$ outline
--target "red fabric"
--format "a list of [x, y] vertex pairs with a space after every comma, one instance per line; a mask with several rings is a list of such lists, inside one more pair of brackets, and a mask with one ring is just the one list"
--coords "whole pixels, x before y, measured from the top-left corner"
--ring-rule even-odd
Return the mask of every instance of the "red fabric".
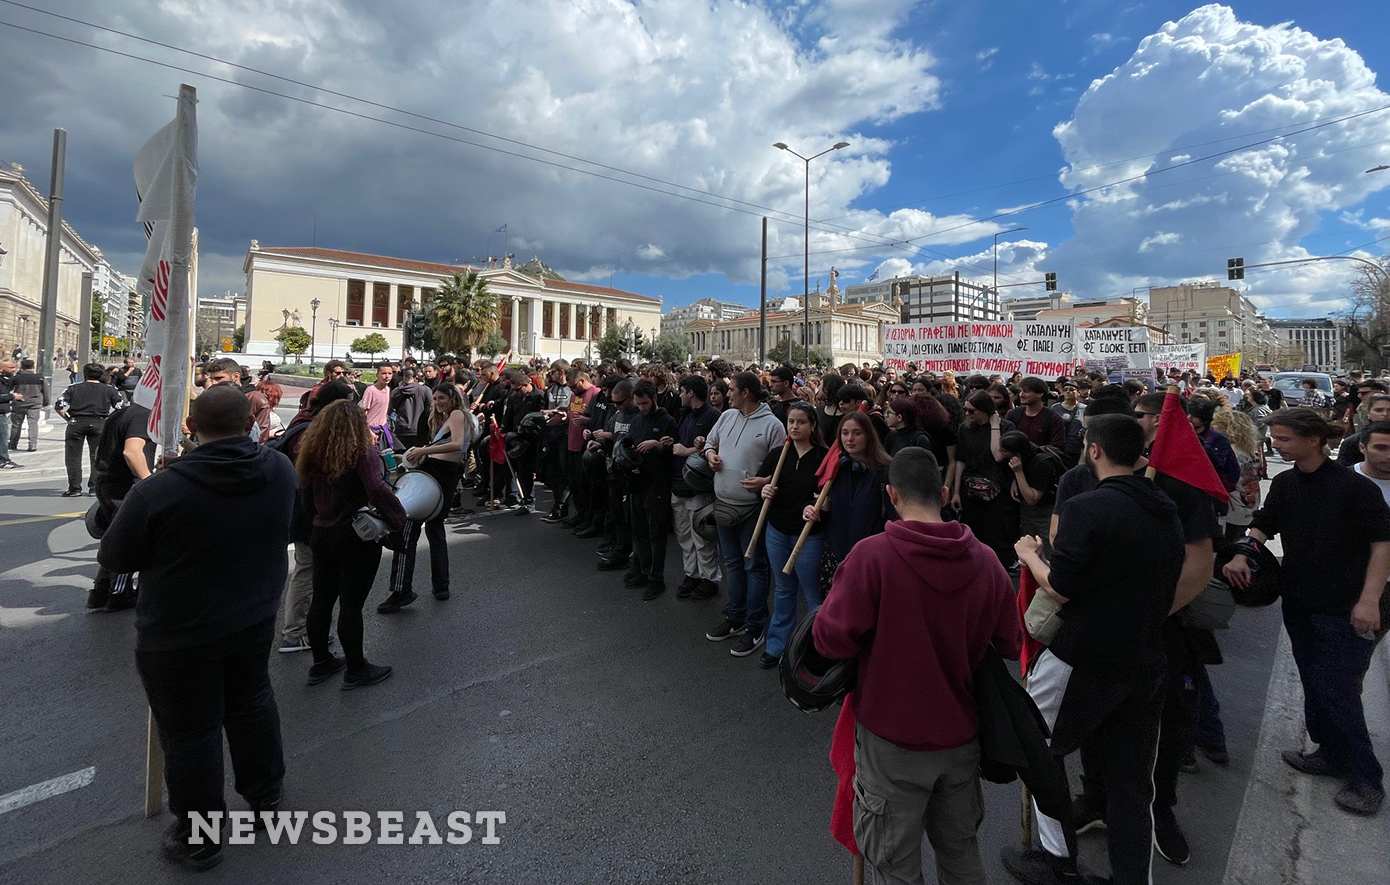
[[1180, 397], [1170, 390], [1166, 397], [1156, 437], [1149, 456], [1149, 466], [1155, 470], [1200, 490], [1221, 502], [1228, 502], [1229, 496], [1188, 419]]
[[498, 425], [494, 422], [491, 426], [489, 442], [489, 452], [492, 462], [496, 464], [506, 464], [505, 445], [506, 447], [505, 436]]
[[[1026, 611], [1038, 589], [1039, 585], [1027, 567], [1023, 566], [1020, 573], [1020, 583], [1017, 598], [1017, 605], [1021, 623]], [[1022, 649], [1020, 659], [1022, 672], [1026, 675], [1031, 660], [1046, 647], [1027, 634], [1025, 625]]]
[[856, 722], [853, 711], [853, 691], [843, 699], [840, 713], [833, 734], [829, 758], [837, 777], [837, 785], [830, 823], [831, 836], [853, 855], [859, 854], [853, 830], [853, 784], [855, 772], [855, 728]]
[[821, 488], [834, 480], [838, 472], [842, 450], [837, 438], [824, 457], [820, 466], [816, 472], [817, 488]]

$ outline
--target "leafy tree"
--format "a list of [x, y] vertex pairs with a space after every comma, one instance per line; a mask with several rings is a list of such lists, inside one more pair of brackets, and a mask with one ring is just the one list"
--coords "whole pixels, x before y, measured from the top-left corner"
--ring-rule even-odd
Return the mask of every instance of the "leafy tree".
[[297, 363], [302, 355], [308, 350], [312, 342], [312, 338], [307, 331], [299, 327], [286, 327], [277, 334], [275, 340], [281, 344], [284, 353], [295, 356]]
[[[99, 297], [93, 295], [91, 311], [90, 346], [91, 351], [100, 352], [106, 320], [104, 309]], [[85, 363], [87, 355], [82, 353], [79, 357], [79, 361]]]
[[598, 343], [599, 356], [602, 361], [613, 362], [623, 357], [624, 337], [623, 331], [617, 325], [610, 325], [605, 333]]
[[1367, 370], [1377, 371], [1389, 364], [1384, 348], [1390, 347], [1390, 257], [1383, 257], [1378, 261], [1379, 271], [1365, 265], [1357, 265], [1358, 276], [1352, 285], [1351, 306], [1346, 315], [1347, 322], [1346, 361], [1360, 365]]
[[[480, 349], [494, 331], [500, 336], [500, 301], [497, 295], [487, 288], [485, 280], [481, 279], [476, 271], [470, 271], [465, 274], [455, 273], [449, 278], [441, 280], [441, 285], [428, 307], [429, 327], [437, 338], [437, 343], [444, 351], [457, 352], [470, 348]], [[504, 341], [502, 348], [494, 352], [501, 352], [506, 346]]]
[[369, 359], [376, 354], [388, 350], [390, 342], [380, 333], [374, 332], [353, 340], [349, 346], [351, 351], [368, 354]]
[[490, 358], [502, 353], [508, 349], [508, 343], [501, 333], [499, 329], [494, 328], [489, 330], [482, 342], [477, 347], [478, 352], [482, 355]]
[[238, 352], [244, 352], [245, 334], [245, 323], [236, 328], [233, 334], [233, 349]]
[[656, 338], [651, 348], [652, 356], [648, 359], [655, 359], [668, 366], [684, 364], [690, 352], [688, 343], [683, 336], [672, 334], [662, 334]]
[[[784, 337], [769, 349], [766, 355], [767, 361], [777, 364], [804, 365], [805, 350], [799, 343]], [[822, 350], [812, 348], [810, 354], [810, 361], [812, 365], [828, 365], [830, 361], [829, 356]], [[788, 355], [789, 346], [791, 351]]]

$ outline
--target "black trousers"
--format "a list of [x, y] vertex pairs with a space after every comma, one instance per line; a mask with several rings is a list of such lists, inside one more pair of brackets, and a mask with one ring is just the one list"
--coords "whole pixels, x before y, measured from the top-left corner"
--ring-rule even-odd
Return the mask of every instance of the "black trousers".
[[65, 433], [65, 463], [68, 480], [68, 489], [80, 490], [82, 486], [82, 453], [84, 442], [88, 452], [90, 469], [94, 470], [97, 449], [106, 418], [74, 418], [68, 423]]
[[629, 491], [627, 482], [610, 476], [606, 482], [607, 496], [607, 523], [605, 529], [605, 537], [612, 545], [611, 557], [626, 558], [631, 554], [633, 547], [631, 523], [631, 513], [627, 501]]
[[164, 771], [171, 811], [188, 828], [190, 812], [225, 812], [222, 736], [225, 732], [235, 778], [235, 788], [254, 810], [279, 800], [285, 771], [279, 714], [268, 675], [268, 659], [276, 634], [274, 617], [261, 623], [210, 643], [168, 651], [135, 651], [136, 662], [165, 754]]
[[327, 528], [314, 526], [310, 542], [314, 560], [312, 597], [305, 627], [316, 663], [330, 660], [329, 632], [334, 605], [338, 606], [337, 632], [350, 672], [359, 672], [365, 668], [362, 609], [373, 584], [382, 554], [381, 544], [359, 540], [350, 524]]
[[412, 520], [409, 526], [408, 545], [406, 550], [392, 553], [390, 592], [404, 592], [412, 589], [417, 547], [422, 528], [429, 545], [432, 586], [433, 593], [449, 592], [449, 556], [447, 546], [446, 521], [448, 517], [450, 504], [461, 474], [462, 464], [455, 462], [446, 462], [432, 458], [425, 460], [423, 469], [437, 480], [444, 492], [445, 505], [438, 517], [424, 524]]
[[652, 483], [644, 488], [634, 488], [628, 496], [629, 515], [632, 543], [639, 570], [654, 580], [664, 580], [666, 555], [672, 522], [670, 484]]
[[[1154, 798], [1153, 774], [1162, 714], [1165, 673], [1161, 667], [1123, 671], [1078, 666], [1072, 670], [1054, 726], [1051, 750], [1060, 767], [1064, 756], [1080, 748], [1088, 774], [1104, 790], [1109, 855], [1114, 885], [1149, 885], [1153, 834], [1152, 806]], [[1076, 834], [1072, 821], [1063, 821], [1064, 834], [1071, 857], [1076, 857]]]
[[590, 514], [588, 485], [582, 474], [581, 463], [582, 452], [574, 452], [566, 450], [563, 459], [566, 478], [566, 490], [568, 494], [568, 500], [573, 504], [575, 514], [582, 517]]
[[564, 499], [569, 480], [567, 443], [568, 427], [563, 426], [547, 429], [543, 459], [541, 466], [541, 478], [552, 493], [555, 505], [558, 506]]

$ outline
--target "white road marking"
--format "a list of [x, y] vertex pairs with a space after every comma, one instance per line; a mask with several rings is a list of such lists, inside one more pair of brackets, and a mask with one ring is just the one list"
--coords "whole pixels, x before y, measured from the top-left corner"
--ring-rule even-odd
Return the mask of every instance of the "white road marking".
[[94, 780], [96, 768], [92, 766], [0, 796], [0, 814], [11, 812], [32, 804], [90, 785]]

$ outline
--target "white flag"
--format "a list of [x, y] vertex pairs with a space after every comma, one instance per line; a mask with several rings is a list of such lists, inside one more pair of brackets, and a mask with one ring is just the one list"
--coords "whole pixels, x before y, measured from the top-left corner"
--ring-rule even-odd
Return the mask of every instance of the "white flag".
[[194, 193], [197, 175], [196, 148], [196, 90], [186, 85], [181, 87], [176, 119], [156, 133], [138, 152], [133, 170], [140, 205], [137, 219], [144, 224], [149, 242], [138, 280], [139, 294], [150, 306], [146, 321], [146, 362], [133, 401], [150, 409], [149, 437], [164, 448], [167, 454], [175, 454], [180, 439], [189, 372], [191, 304], [189, 294], [189, 274], [194, 218]]

